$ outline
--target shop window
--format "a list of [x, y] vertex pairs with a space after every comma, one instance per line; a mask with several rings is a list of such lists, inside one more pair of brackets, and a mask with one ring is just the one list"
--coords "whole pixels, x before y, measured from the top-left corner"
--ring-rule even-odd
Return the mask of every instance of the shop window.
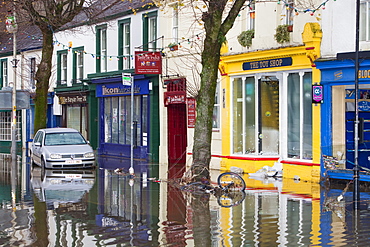
[[98, 26], [96, 29], [96, 68], [98, 73], [105, 72], [107, 72], [107, 59], [108, 61], [107, 52], [107, 26], [105, 25], [101, 25], [103, 26]]
[[220, 95], [219, 90], [220, 86], [220, 82], [218, 80], [216, 88], [215, 101], [213, 113], [213, 118], [212, 125], [213, 129], [219, 129], [220, 127]]
[[[3, 141], [11, 141], [12, 139], [12, 112], [10, 111], [4, 111], [0, 112], [0, 140]], [[16, 139], [19, 141], [21, 140], [21, 134], [20, 136], [21, 131], [20, 126], [21, 128], [21, 112], [19, 111], [16, 112], [17, 117], [16, 126], [17, 132], [18, 134]]]
[[370, 41], [370, 1], [368, 0], [364, 0], [366, 1], [361, 1], [360, 6], [360, 40], [363, 41]]
[[119, 54], [120, 58], [119, 63], [119, 67], [122, 69], [130, 69], [131, 67], [131, 33], [130, 28], [131, 24], [130, 23], [130, 19], [126, 19], [119, 22]]
[[157, 13], [156, 11], [144, 15], [143, 20], [143, 50], [150, 51], [156, 51], [157, 33]]
[[1, 59], [0, 62], [0, 71], [1, 87], [5, 87], [8, 86], [8, 66], [7, 59]]
[[[120, 97], [110, 97], [104, 99], [104, 104], [105, 110], [104, 115], [105, 123], [104, 121], [105, 141], [107, 143], [113, 143], [127, 145], [131, 145], [131, 96], [122, 96]], [[134, 141], [133, 145], [142, 146], [147, 146], [147, 136], [148, 121], [147, 96], [134, 96], [134, 132], [133, 130], [134, 137]]]
[[67, 85], [67, 77], [68, 55], [68, 50], [57, 51], [57, 84], [60, 85]]
[[288, 158], [307, 159], [312, 159], [312, 92], [311, 94], [312, 86], [312, 77], [311, 73], [292, 73], [288, 75], [287, 110], [287, 127], [288, 143], [287, 141]]
[[[312, 76], [311, 72], [288, 73], [283, 81], [284, 87], [284, 93], [288, 96], [283, 99], [279, 99], [282, 81], [273, 75], [264, 75], [259, 78], [253, 76], [247, 77], [236, 77], [232, 79], [232, 152], [239, 155], [248, 154], [273, 155], [278, 155], [281, 140], [284, 152], [288, 158], [305, 159], [312, 159]], [[281, 120], [284, 132], [280, 131], [280, 124]], [[284, 113], [281, 117], [280, 109], [284, 109]], [[283, 133], [283, 138], [280, 140], [281, 133]]]
[[73, 48], [73, 73], [72, 78], [74, 83], [81, 83], [84, 77], [84, 49], [83, 47]]

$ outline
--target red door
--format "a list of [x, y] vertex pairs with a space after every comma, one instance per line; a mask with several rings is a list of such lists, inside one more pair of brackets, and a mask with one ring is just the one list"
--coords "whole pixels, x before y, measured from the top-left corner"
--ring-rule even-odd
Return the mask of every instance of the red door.
[[169, 169], [170, 177], [181, 177], [184, 171], [186, 162], [187, 134], [186, 117], [186, 104], [173, 104], [167, 106], [168, 112], [168, 155]]
[[185, 171], [186, 157], [187, 140], [187, 136], [186, 91], [186, 82], [185, 78], [176, 78], [174, 79], [169, 79], [164, 82], [167, 86], [167, 92], [164, 93], [164, 103], [167, 108], [168, 118], [167, 122], [168, 128], [168, 166], [169, 178], [180, 178]]

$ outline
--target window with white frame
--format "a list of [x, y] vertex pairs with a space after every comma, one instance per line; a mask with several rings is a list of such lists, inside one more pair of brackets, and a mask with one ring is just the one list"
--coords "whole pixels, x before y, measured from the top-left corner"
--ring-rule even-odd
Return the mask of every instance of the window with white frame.
[[220, 94], [219, 90], [220, 86], [220, 82], [218, 79], [217, 83], [215, 97], [215, 101], [213, 113], [212, 125], [213, 129], [219, 129], [220, 127]]
[[148, 49], [150, 51], [155, 51], [156, 47], [156, 16], [155, 16], [148, 18], [148, 36], [149, 40]]
[[157, 11], [153, 11], [153, 12], [148, 13], [143, 16], [143, 28], [144, 32], [143, 39], [143, 46], [142, 46], [144, 51], [156, 51], [157, 44]]
[[[236, 77], [232, 78], [232, 134], [232, 153], [240, 155], [248, 154], [271, 155], [278, 155], [280, 150], [281, 144], [285, 157], [299, 159], [312, 159], [312, 100], [311, 96], [312, 84], [312, 76], [311, 72], [298, 72], [294, 73], [287, 73], [281, 82], [281, 75], [272, 75]], [[284, 89], [283, 94], [288, 96], [280, 100], [280, 91]], [[280, 143], [280, 136], [281, 132], [285, 136], [281, 139], [284, 143]], [[280, 115], [280, 109], [284, 109], [284, 114]], [[284, 131], [280, 130], [280, 120], [282, 127]]]
[[283, 24], [288, 25], [293, 25], [294, 9], [294, 1], [288, 1], [284, 4], [283, 9]]
[[119, 61], [119, 67], [122, 69], [130, 69], [132, 65], [131, 62], [131, 26], [130, 19], [126, 19], [119, 22], [119, 56], [121, 57]]
[[362, 0], [360, 4], [360, 41], [370, 41], [370, 0]]
[[107, 30], [105, 29], [101, 29], [101, 35], [100, 46], [101, 44], [100, 52], [101, 70], [101, 72], [106, 72], [107, 70]]
[[[0, 112], [0, 140], [3, 141], [11, 141], [12, 139], [12, 112], [10, 111], [4, 111]], [[21, 132], [20, 128], [21, 124], [21, 113], [22, 112], [18, 111], [16, 113], [17, 122], [16, 120], [16, 127], [18, 135], [16, 136], [16, 140], [19, 141], [21, 140], [20, 134]]]
[[248, 9], [248, 13], [247, 22], [248, 30], [254, 30], [255, 28], [255, 3], [250, 3], [250, 5]]
[[107, 25], [101, 25], [96, 27], [96, 72], [99, 73], [107, 72], [108, 61], [107, 50]]
[[35, 89], [35, 82], [36, 66], [36, 58], [32, 57], [31, 59], [30, 57], [30, 80], [29, 84], [32, 89]]
[[68, 68], [67, 70], [68, 62], [68, 50], [60, 50], [62, 51], [57, 51], [57, 81], [59, 85], [65, 85], [67, 84]]
[[84, 55], [83, 51], [80, 51], [76, 53], [77, 57], [77, 78], [76, 78], [78, 82], [81, 82], [84, 77]]
[[7, 59], [1, 59], [0, 62], [1, 70], [0, 74], [1, 82], [1, 86], [4, 87], [8, 86], [8, 63]]
[[65, 52], [63, 55], [62, 53], [62, 58], [61, 62], [62, 60], [61, 68], [62, 72], [61, 70], [61, 79], [64, 85], [65, 83], [66, 85], [67, 79], [67, 63], [68, 65], [67, 55]]
[[174, 43], [178, 43], [178, 24], [179, 22], [178, 17], [179, 19], [178, 12], [178, 4], [175, 5], [171, 7], [173, 7], [172, 22], [172, 38]]

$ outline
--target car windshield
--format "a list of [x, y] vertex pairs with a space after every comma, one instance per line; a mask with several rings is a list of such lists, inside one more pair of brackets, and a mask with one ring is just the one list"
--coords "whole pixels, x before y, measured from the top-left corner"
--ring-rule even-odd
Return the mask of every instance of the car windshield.
[[80, 133], [72, 132], [68, 132], [70, 133], [52, 133], [46, 134], [45, 139], [45, 144], [46, 146], [63, 145], [75, 145], [86, 144], [86, 142], [85, 140]]

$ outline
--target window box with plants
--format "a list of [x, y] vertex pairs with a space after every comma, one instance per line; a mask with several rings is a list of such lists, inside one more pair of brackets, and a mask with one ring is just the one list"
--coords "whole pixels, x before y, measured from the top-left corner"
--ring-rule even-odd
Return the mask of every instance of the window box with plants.
[[168, 46], [171, 51], [175, 51], [178, 50], [178, 43], [170, 43]]
[[282, 44], [286, 42], [290, 42], [290, 33], [289, 29], [291, 25], [290, 25], [284, 24], [286, 25], [281, 25], [277, 26], [275, 36], [274, 34], [275, 39], [278, 43]]
[[252, 30], [246, 30], [239, 34], [237, 38], [239, 43], [244, 47], [248, 47], [249, 48], [252, 44], [252, 40], [254, 37], [254, 29], [250, 29]]

